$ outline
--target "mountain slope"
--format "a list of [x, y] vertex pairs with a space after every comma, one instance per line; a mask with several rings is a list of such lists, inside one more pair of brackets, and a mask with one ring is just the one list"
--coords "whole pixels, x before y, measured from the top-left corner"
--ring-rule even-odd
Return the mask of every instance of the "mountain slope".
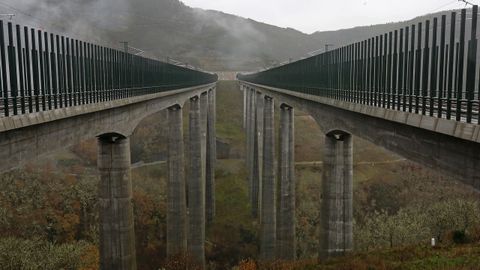
[[359, 27], [337, 31], [319, 32], [309, 35], [290, 28], [282, 28], [216, 11], [196, 9], [189, 7], [177, 0], [84, 0], [80, 1], [70, 0], [6, 0], [0, 6], [0, 13], [16, 13], [15, 20], [21, 24], [28, 24], [69, 35], [74, 37], [119, 47], [121, 41], [128, 41], [131, 46], [141, 49], [149, 56], [164, 59], [171, 58], [210, 70], [254, 70], [291, 59], [297, 59], [322, 48], [327, 44], [342, 45], [401, 27], [404, 23], [394, 23], [372, 26]]

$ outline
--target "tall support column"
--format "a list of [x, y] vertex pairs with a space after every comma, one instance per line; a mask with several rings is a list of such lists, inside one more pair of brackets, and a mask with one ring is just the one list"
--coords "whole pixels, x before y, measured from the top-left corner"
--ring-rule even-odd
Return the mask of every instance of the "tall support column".
[[136, 269], [136, 259], [135, 242], [134, 223], [132, 201], [132, 185], [130, 173], [130, 167], [131, 163], [130, 154], [130, 144], [129, 139], [117, 134], [108, 134], [98, 138], [98, 167], [100, 174], [99, 192], [100, 250], [100, 268], [104, 270], [124, 269], [127, 270]]
[[240, 85], [240, 88], [243, 94], [243, 126], [244, 130], [246, 127], [246, 123], [247, 119], [246, 114], [247, 116], [247, 94], [246, 87], [244, 85]]
[[256, 98], [255, 99], [254, 129], [254, 133], [253, 140], [254, 138], [253, 154], [252, 183], [252, 196], [251, 200], [252, 210], [252, 216], [257, 219], [260, 206], [261, 196], [261, 187], [263, 156], [263, 130], [264, 100], [262, 95], [259, 91], [255, 93]]
[[202, 147], [202, 135], [201, 124], [200, 99], [197, 97], [190, 99], [189, 126], [189, 158], [188, 181], [188, 207], [189, 211], [188, 218], [188, 241], [187, 246], [188, 254], [194, 258], [199, 265], [203, 267], [205, 263], [204, 243], [205, 241], [205, 184], [203, 176]]
[[215, 215], [215, 177], [216, 155], [216, 131], [215, 127], [216, 119], [216, 89], [211, 89], [208, 93], [208, 103], [207, 136], [207, 147], [206, 170], [206, 215], [207, 223], [211, 224]]
[[256, 95], [254, 89], [249, 89], [249, 108], [248, 121], [247, 126], [248, 124], [247, 139], [247, 165], [249, 188], [249, 198], [252, 203], [254, 196], [254, 179], [255, 145], [255, 134], [256, 130], [255, 123], [256, 123], [255, 118], [255, 105], [256, 101], [255, 100]]
[[274, 120], [274, 103], [273, 99], [269, 97], [265, 97], [264, 118], [264, 130], [263, 153], [263, 165], [261, 213], [261, 233], [260, 231], [261, 243], [260, 258], [264, 260], [271, 260], [275, 259], [276, 233], [276, 186], [275, 173], [276, 169], [275, 158], [275, 143]]
[[187, 252], [186, 203], [185, 166], [184, 161], [183, 122], [182, 106], [176, 105], [168, 109], [169, 136], [168, 141], [168, 169], [167, 192], [167, 256], [183, 255]]
[[320, 217], [321, 221], [320, 234], [320, 258], [326, 258], [335, 253], [336, 249], [336, 222], [337, 220], [335, 215], [336, 211], [336, 190], [337, 182], [335, 169], [337, 153], [336, 151], [337, 143], [335, 136], [327, 136], [325, 138], [323, 165], [322, 192], [321, 197], [321, 213]]
[[352, 202], [353, 194], [353, 149], [352, 136], [343, 132], [338, 134], [328, 134], [325, 139], [324, 158], [324, 170], [322, 182], [321, 208], [320, 257], [325, 258], [338, 255], [342, 255], [352, 250], [353, 246], [352, 230], [353, 214]]
[[[206, 195], [206, 185], [207, 185], [206, 181], [207, 159], [207, 140], [208, 120], [209, 100], [208, 91], [200, 94], [200, 113], [201, 135], [201, 148], [202, 176], [202, 180], [204, 184], [204, 194]], [[205, 198], [205, 212], [206, 210], [206, 197]], [[206, 222], [206, 217], [205, 220]]]
[[296, 245], [295, 236], [295, 185], [294, 150], [294, 109], [284, 104], [281, 106], [280, 125], [280, 154], [280, 202], [277, 227], [277, 258], [284, 260], [295, 260]]
[[208, 112], [209, 108], [208, 92], [205, 92], [200, 95], [200, 113], [201, 135], [201, 142], [202, 164], [202, 176], [204, 180], [206, 177], [206, 163], [207, 141]]
[[249, 88], [245, 86], [244, 91], [246, 99], [245, 118], [246, 122], [245, 133], [245, 142], [246, 140], [245, 149], [245, 165], [247, 170], [247, 174], [248, 190], [249, 199], [251, 199], [250, 187], [251, 185], [250, 172], [249, 168], [250, 160], [250, 135], [249, 137], [251, 126], [251, 122], [249, 118], [250, 114], [250, 104], [251, 100], [250, 96], [250, 92]]
[[344, 223], [344, 250], [347, 252], [352, 251], [354, 246], [353, 245], [353, 138], [351, 134], [347, 134], [343, 136], [343, 148], [344, 170]]
[[245, 117], [246, 121], [245, 134], [246, 145], [245, 150], [245, 160], [247, 171], [250, 161], [250, 154], [249, 156], [250, 150], [250, 137], [249, 137], [251, 125], [250, 114], [250, 109], [251, 109], [250, 105], [251, 101], [250, 90], [248, 87], [244, 87], [244, 91], [246, 99], [246, 104]]

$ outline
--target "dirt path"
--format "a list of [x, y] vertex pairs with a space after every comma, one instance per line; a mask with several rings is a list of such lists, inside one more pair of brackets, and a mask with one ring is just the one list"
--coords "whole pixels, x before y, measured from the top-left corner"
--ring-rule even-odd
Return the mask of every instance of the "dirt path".
[[[404, 158], [400, 159], [391, 160], [383, 161], [365, 161], [354, 163], [354, 167], [356, 165], [370, 165], [372, 166], [377, 165], [390, 164], [402, 162], [407, 161], [407, 159], [402, 159]], [[305, 161], [303, 162], [296, 162], [295, 165], [308, 166], [319, 166], [323, 164], [323, 161]]]
[[146, 163], [142, 162], [138, 162], [134, 164], [131, 165], [132, 170], [133, 169], [149, 166], [155, 165], [166, 164], [166, 161], [157, 161], [153, 162]]

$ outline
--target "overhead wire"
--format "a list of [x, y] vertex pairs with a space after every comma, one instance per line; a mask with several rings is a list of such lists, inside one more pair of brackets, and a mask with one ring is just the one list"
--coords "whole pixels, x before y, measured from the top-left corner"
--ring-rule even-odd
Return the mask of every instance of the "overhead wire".
[[436, 12], [441, 10], [455, 3], [457, 3], [460, 1], [458, 0], [454, 0], [449, 2], [445, 4], [444, 4], [433, 10], [430, 12]]

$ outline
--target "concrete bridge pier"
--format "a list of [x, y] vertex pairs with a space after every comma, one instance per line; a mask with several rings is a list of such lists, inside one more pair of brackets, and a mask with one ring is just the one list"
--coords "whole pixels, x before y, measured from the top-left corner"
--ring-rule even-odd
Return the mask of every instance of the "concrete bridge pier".
[[247, 95], [246, 86], [242, 84], [240, 86], [240, 90], [242, 91], [243, 95], [243, 127], [245, 130], [246, 126], [246, 123], [247, 119], [246, 114], [247, 116]]
[[[245, 155], [245, 161], [247, 169], [247, 172], [249, 172], [249, 166], [248, 168], [250, 161], [250, 138], [249, 133], [250, 135], [251, 122], [250, 115], [251, 105], [250, 107], [251, 102], [251, 98], [250, 91], [251, 91], [248, 87], [244, 87], [245, 98], [246, 100], [245, 113], [244, 111], [245, 117], [245, 138], [246, 142]], [[249, 181], [249, 185], [250, 183], [250, 179], [248, 179]]]
[[128, 138], [118, 134], [104, 134], [98, 138], [98, 167], [100, 174], [99, 191], [100, 263], [100, 268], [104, 270], [114, 270], [121, 269], [129, 270], [136, 269], [136, 257], [135, 242], [134, 223], [132, 201], [132, 185], [130, 171], [131, 162], [130, 153], [130, 142]]
[[205, 243], [205, 167], [202, 158], [202, 143], [204, 137], [202, 136], [201, 101], [199, 97], [194, 97], [190, 99], [189, 126], [189, 149], [188, 186], [188, 237], [187, 246], [188, 254], [193, 257], [197, 264], [204, 268], [205, 262], [204, 241]]
[[183, 139], [183, 111], [181, 106], [176, 105], [168, 109], [168, 121], [169, 125], [168, 142], [168, 169], [167, 192], [167, 257], [179, 255], [185, 255], [187, 248], [187, 231], [186, 224], [187, 220], [186, 213], [186, 195], [185, 172], [184, 144]]
[[275, 260], [276, 244], [276, 184], [275, 143], [274, 118], [274, 100], [270, 97], [266, 96], [264, 100], [264, 125], [263, 158], [262, 192], [261, 209], [261, 218], [260, 239], [261, 243], [260, 252], [260, 258], [263, 260]]
[[249, 100], [248, 105], [249, 105], [248, 112], [248, 120], [247, 127], [248, 125], [247, 136], [247, 165], [249, 188], [249, 195], [250, 201], [252, 205], [252, 216], [256, 217], [256, 211], [254, 206], [255, 200], [258, 196], [253, 194], [259, 191], [255, 188], [258, 186], [254, 182], [255, 159], [257, 158], [257, 164], [258, 162], [258, 158], [255, 154], [255, 145], [256, 123], [256, 93], [255, 89], [248, 89]]
[[[244, 131], [245, 137], [245, 164], [247, 171], [247, 179], [249, 187], [249, 193], [250, 191], [250, 187], [249, 170], [249, 166], [248, 168], [250, 154], [249, 156], [249, 146], [250, 148], [249, 139], [250, 121], [249, 117], [250, 109], [250, 96], [249, 94], [250, 92], [247, 86], [244, 87], [245, 105], [244, 111], [245, 125]], [[250, 192], [249, 195], [250, 197]]]
[[287, 105], [283, 104], [281, 105], [280, 120], [280, 160], [279, 164], [280, 168], [280, 173], [279, 182], [280, 180], [279, 212], [277, 216], [277, 258], [284, 260], [295, 260], [296, 247], [295, 236], [295, 177], [294, 148], [294, 109]]
[[201, 158], [202, 166], [202, 178], [205, 183], [206, 183], [206, 173], [207, 161], [206, 163], [207, 157], [207, 141], [208, 109], [209, 105], [208, 96], [208, 92], [203, 92], [200, 96], [200, 121], [201, 129], [200, 127], [201, 133], [201, 150], [202, 160]]
[[252, 212], [252, 216], [256, 219], [259, 215], [260, 204], [261, 198], [262, 175], [263, 153], [263, 128], [264, 118], [263, 120], [264, 112], [264, 100], [263, 96], [261, 92], [255, 92], [256, 99], [254, 108], [255, 112], [253, 122], [254, 122], [253, 141], [254, 139], [253, 148], [252, 177], [252, 196], [251, 200]]
[[206, 170], [206, 216], [207, 224], [212, 224], [215, 214], [215, 177], [216, 155], [216, 90], [217, 89], [213, 88], [208, 91], [208, 106], [207, 125], [207, 129]]
[[353, 213], [352, 201], [353, 195], [353, 146], [352, 135], [340, 131], [327, 134], [325, 138], [324, 161], [324, 170], [322, 182], [321, 207], [320, 250], [320, 258], [326, 258], [345, 254], [353, 249], [353, 235], [352, 231]]

